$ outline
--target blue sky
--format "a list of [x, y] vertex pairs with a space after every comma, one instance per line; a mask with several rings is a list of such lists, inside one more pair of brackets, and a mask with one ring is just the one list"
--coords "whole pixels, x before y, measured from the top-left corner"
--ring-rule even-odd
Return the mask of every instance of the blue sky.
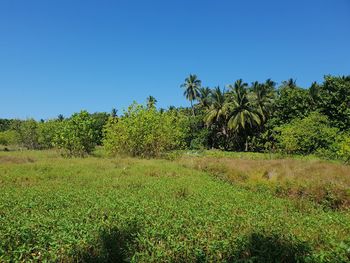
[[149, 94], [157, 98], [159, 107], [188, 105], [179, 86], [189, 73], [196, 73], [205, 86], [225, 86], [242, 77], [246, 82], [271, 78], [278, 82], [293, 77], [300, 86], [308, 86], [314, 80], [321, 81], [325, 74], [350, 75], [350, 0], [344, 0], [257, 0], [253, 1], [213, 0], [140, 1], [131, 0], [115, 1], [42, 0], [0, 0], [0, 118], [51, 118], [61, 114], [67, 116], [82, 109], [90, 111], [109, 111], [114, 107], [121, 110], [134, 101], [143, 102]]

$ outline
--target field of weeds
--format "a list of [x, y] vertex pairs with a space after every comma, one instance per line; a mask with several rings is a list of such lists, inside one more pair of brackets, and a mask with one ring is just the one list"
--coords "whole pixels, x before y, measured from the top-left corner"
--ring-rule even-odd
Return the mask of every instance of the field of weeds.
[[244, 188], [256, 191], [267, 191], [276, 196], [292, 198], [298, 201], [307, 200], [319, 205], [326, 209], [341, 210], [350, 208], [350, 166], [342, 164], [338, 162], [331, 162], [314, 158], [314, 157], [289, 156], [282, 158], [283, 156], [254, 153], [229, 153], [213, 151], [208, 151], [200, 154], [183, 154], [177, 159], [179, 163], [187, 167], [207, 172], [221, 179]]
[[[350, 214], [345, 201], [334, 209], [324, 209], [332, 206], [319, 205], [319, 199], [308, 198], [307, 194], [301, 194], [299, 200], [293, 191], [304, 184], [305, 193], [313, 194], [320, 185], [334, 185], [339, 189], [349, 187], [349, 170], [347, 166], [319, 161], [282, 160], [246, 160], [234, 158], [204, 157], [184, 157], [174, 161], [95, 157], [66, 159], [51, 151], [0, 152], [0, 262], [54, 261], [59, 262], [251, 262], [346, 262], [350, 260]], [[289, 186], [290, 193], [284, 189], [277, 191], [281, 186]]]

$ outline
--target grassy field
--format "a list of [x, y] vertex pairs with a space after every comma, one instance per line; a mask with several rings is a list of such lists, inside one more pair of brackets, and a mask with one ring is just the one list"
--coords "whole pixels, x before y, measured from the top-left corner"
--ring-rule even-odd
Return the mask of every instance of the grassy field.
[[[315, 160], [264, 160], [258, 157], [254, 160], [232, 157], [212, 156], [197, 157], [189, 156], [174, 160], [144, 160], [128, 158], [112, 158], [92, 157], [81, 159], [64, 159], [54, 152], [43, 151], [37, 152], [24, 151], [20, 152], [0, 152], [0, 261], [119, 262], [131, 261], [138, 262], [328, 262], [348, 262], [350, 258], [350, 213], [344, 204], [329, 210], [311, 198], [301, 198], [279, 195], [268, 188], [276, 182], [293, 187], [304, 180], [305, 185], [312, 186], [317, 180], [317, 174], [321, 175], [318, 185], [327, 185], [330, 181], [340, 187], [347, 188], [349, 167]], [[257, 185], [269, 185], [264, 188]]]

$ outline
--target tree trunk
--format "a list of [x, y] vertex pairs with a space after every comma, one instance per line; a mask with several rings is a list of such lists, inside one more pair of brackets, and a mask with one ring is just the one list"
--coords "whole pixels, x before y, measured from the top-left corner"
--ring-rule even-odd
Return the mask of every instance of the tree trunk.
[[245, 147], [245, 152], [249, 151], [248, 150], [248, 138], [246, 138]]
[[193, 116], [195, 116], [194, 108], [193, 105], [193, 101], [191, 99], [190, 103], [191, 101], [191, 105]]

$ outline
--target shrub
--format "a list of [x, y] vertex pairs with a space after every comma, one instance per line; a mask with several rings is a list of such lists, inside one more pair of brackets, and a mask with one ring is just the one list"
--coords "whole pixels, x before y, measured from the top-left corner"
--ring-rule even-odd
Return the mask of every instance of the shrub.
[[87, 111], [81, 111], [80, 113], [76, 113], [71, 116], [71, 118], [65, 120], [60, 123], [56, 138], [54, 144], [59, 148], [64, 150], [67, 156], [78, 156], [82, 157], [90, 153], [94, 150], [95, 146], [95, 140], [96, 136], [94, 128], [94, 120], [91, 116]]
[[300, 119], [299, 118], [295, 119], [288, 124], [275, 128], [275, 130], [277, 133], [276, 137], [280, 148], [288, 153], [307, 154], [315, 153], [329, 149], [331, 149], [335, 142], [335, 138], [339, 137], [339, 129], [330, 126], [329, 122], [327, 117], [317, 112], [313, 112], [308, 116], [304, 118]]
[[106, 150], [109, 154], [113, 154], [120, 153], [134, 156], [149, 157], [159, 156], [162, 152], [179, 148], [183, 146], [186, 135], [187, 127], [185, 123], [185, 117], [179, 113], [171, 111], [161, 113], [154, 108], [147, 108], [141, 105], [134, 103], [128, 109], [121, 118], [110, 118], [105, 128], [105, 137], [103, 143]]
[[38, 141], [41, 149], [48, 149], [54, 147], [55, 143], [55, 139], [59, 135], [57, 134], [60, 128], [61, 122], [57, 120], [48, 120], [50, 121], [43, 122], [38, 124], [38, 135], [39, 133]]
[[8, 146], [11, 145], [17, 144], [18, 140], [18, 135], [15, 131], [11, 130], [7, 130], [7, 131], [0, 132], [0, 145]]
[[14, 122], [12, 128], [18, 135], [18, 142], [20, 145], [29, 149], [39, 149], [40, 147], [39, 142], [38, 123], [33, 119], [29, 119], [25, 121], [18, 121]]
[[346, 163], [350, 163], [350, 136], [344, 136], [344, 138], [339, 144], [339, 149], [337, 153], [339, 157], [345, 161]]

